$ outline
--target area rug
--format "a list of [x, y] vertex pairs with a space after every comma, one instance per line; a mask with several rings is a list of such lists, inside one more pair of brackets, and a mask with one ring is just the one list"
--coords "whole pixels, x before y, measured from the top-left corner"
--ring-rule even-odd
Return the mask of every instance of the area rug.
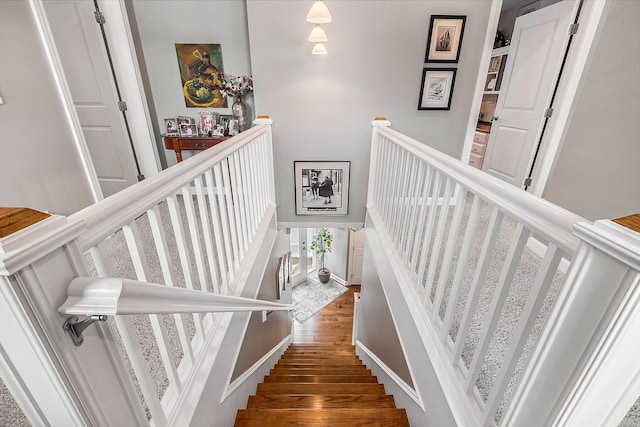
[[347, 288], [332, 280], [327, 283], [322, 283], [316, 278], [309, 277], [308, 279], [293, 288], [292, 293], [292, 300], [295, 306], [294, 313], [294, 317], [299, 323], [303, 323], [310, 318], [320, 310], [347, 291]]

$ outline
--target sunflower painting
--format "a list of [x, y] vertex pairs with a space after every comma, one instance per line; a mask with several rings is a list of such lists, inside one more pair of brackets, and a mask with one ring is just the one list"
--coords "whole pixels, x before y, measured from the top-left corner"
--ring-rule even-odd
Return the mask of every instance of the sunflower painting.
[[221, 78], [223, 72], [221, 48], [221, 44], [175, 44], [184, 98], [187, 107], [202, 107], [221, 108], [226, 107], [226, 98], [221, 94], [222, 84]]

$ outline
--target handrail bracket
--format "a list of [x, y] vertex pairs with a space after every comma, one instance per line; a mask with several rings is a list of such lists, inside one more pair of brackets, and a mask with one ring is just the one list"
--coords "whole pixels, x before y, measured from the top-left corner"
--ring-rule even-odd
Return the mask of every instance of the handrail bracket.
[[79, 346], [83, 343], [84, 339], [82, 335], [83, 331], [92, 324], [97, 321], [106, 321], [107, 317], [106, 315], [93, 315], [89, 316], [82, 316], [85, 317], [81, 320], [79, 316], [72, 316], [67, 319], [63, 325], [63, 329], [69, 333], [73, 342], [77, 346]]

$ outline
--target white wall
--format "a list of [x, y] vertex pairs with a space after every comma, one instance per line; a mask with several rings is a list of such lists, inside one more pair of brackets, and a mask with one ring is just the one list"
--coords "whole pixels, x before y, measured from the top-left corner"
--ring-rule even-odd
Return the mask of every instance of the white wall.
[[[292, 324], [288, 313], [283, 311], [274, 311], [269, 314], [266, 322], [262, 322], [262, 312], [255, 312], [251, 314], [251, 318], [237, 359], [231, 379], [233, 381], [250, 368], [279, 343], [291, 333]], [[257, 299], [288, 304], [292, 303], [292, 287], [290, 283], [286, 284], [280, 299], [276, 299], [276, 289], [275, 276], [279, 258], [287, 253], [289, 249], [289, 235], [282, 230], [277, 233], [276, 241], [258, 292]]]
[[640, 19], [640, 2], [628, 0], [612, 1], [590, 64], [581, 83], [582, 89], [577, 97], [573, 115], [566, 131], [566, 137], [553, 172], [547, 184], [543, 197], [590, 220], [614, 218], [640, 212], [640, 140], [640, 43], [640, 27], [636, 24]]
[[[455, 157], [460, 158], [491, 2], [470, 0], [448, 1], [326, 1], [334, 21], [323, 26], [330, 40], [326, 44], [329, 54], [325, 56], [311, 56], [312, 44], [306, 40], [313, 26], [304, 20], [313, 1], [275, 1], [247, 0], [247, 8], [252, 65], [255, 87], [256, 114], [268, 114], [275, 121], [273, 126], [278, 216], [279, 222], [318, 223], [319, 217], [295, 217], [293, 162], [297, 160], [351, 160], [351, 176], [349, 214], [345, 217], [322, 217], [323, 223], [334, 222], [362, 223], [364, 218], [371, 130], [368, 124], [377, 116], [387, 116], [396, 129]], [[417, 107], [430, 18], [431, 14], [454, 14], [467, 15], [460, 62], [454, 65], [458, 69], [450, 111], [418, 111]]]
[[[154, 104], [158, 126], [164, 133], [164, 118], [182, 115], [197, 118], [200, 111], [207, 110], [222, 114], [231, 114], [230, 108], [221, 108], [211, 109], [186, 107], [182, 90], [175, 48], [176, 43], [198, 43], [221, 44], [223, 60], [223, 69], [226, 74], [241, 75], [251, 75], [245, 2], [236, 0], [199, 1], [195, 0], [151, 0], [133, 2], [139, 35]], [[174, 151], [165, 150], [168, 166], [176, 163]], [[250, 108], [253, 109], [251, 95], [247, 99]], [[187, 158], [194, 153], [183, 152], [183, 157]]]
[[92, 203], [92, 196], [64, 114], [28, 2], [20, 1], [1, 1], [0, 6], [0, 26], [2, 33], [0, 40], [0, 96], [4, 103], [0, 108], [0, 207], [26, 207], [62, 214], [70, 214]]

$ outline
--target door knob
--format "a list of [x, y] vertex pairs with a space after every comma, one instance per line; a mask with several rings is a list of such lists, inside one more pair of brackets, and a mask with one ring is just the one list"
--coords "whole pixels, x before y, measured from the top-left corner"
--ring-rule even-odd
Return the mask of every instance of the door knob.
[[494, 121], [498, 121], [499, 119], [499, 117], [497, 116], [492, 116], [492, 119], [490, 120]]

